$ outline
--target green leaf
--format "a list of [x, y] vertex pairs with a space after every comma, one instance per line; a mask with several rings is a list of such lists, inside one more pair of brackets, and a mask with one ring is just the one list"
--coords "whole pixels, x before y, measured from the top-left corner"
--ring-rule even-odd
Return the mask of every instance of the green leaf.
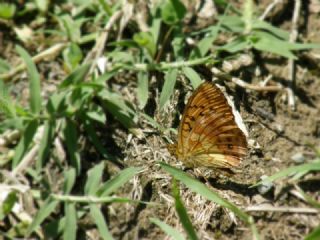
[[172, 227], [156, 218], [150, 218], [150, 221], [160, 227], [164, 232], [175, 240], [185, 240], [182, 234], [178, 231]]
[[156, 50], [156, 45], [153, 37], [151, 33], [149, 32], [140, 32], [135, 34], [134, 34], [133, 38], [136, 43], [138, 43], [138, 45], [146, 49], [149, 54], [152, 58], [155, 56]]
[[249, 215], [248, 215], [233, 204], [221, 197], [216, 193], [211, 190], [206, 186], [202, 183], [195, 179], [191, 177], [182, 171], [167, 164], [160, 162], [160, 166], [166, 171], [172, 175], [178, 180], [182, 182], [189, 188], [193, 191], [197, 193], [211, 201], [213, 201], [221, 206], [228, 208], [244, 221], [247, 223], [251, 223], [249, 221]]
[[99, 186], [101, 182], [102, 175], [104, 170], [104, 162], [101, 162], [101, 163], [95, 166], [87, 172], [88, 177], [85, 185], [84, 191], [86, 195], [94, 195], [98, 190]]
[[246, 37], [241, 36], [226, 44], [219, 48], [218, 49], [218, 50], [222, 50], [227, 51], [231, 53], [234, 53], [239, 52], [246, 49], [247, 48], [251, 47], [250, 46], [248, 42]]
[[179, 190], [176, 184], [176, 181], [174, 180], [172, 185], [172, 189], [173, 195], [175, 199], [175, 205], [176, 211], [179, 217], [181, 223], [187, 234], [189, 239], [193, 240], [197, 240], [198, 238], [195, 231], [191, 221], [184, 206], [180, 197], [180, 195]]
[[282, 56], [291, 59], [296, 59], [296, 56], [294, 55], [289, 47], [289, 43], [278, 39], [272, 35], [270, 34], [264, 33], [258, 32], [260, 33], [255, 33], [255, 35], [251, 36], [251, 42], [252, 46], [258, 50], [268, 52]]
[[0, 113], [2, 113], [8, 118], [15, 118], [16, 116], [16, 112], [14, 104], [14, 102], [9, 95], [8, 90], [3, 81], [1, 79], [0, 82]]
[[76, 170], [74, 168], [70, 168], [70, 169], [64, 172], [64, 180], [65, 178], [63, 189], [64, 194], [69, 194], [71, 191], [74, 185], [76, 178]]
[[177, 23], [183, 19], [186, 13], [186, 9], [184, 5], [178, 0], [166, 0], [161, 9], [161, 17], [164, 22], [169, 25], [173, 25]]
[[141, 168], [134, 167], [130, 167], [125, 169], [120, 172], [115, 176], [111, 179], [109, 180], [100, 187], [97, 195], [101, 197], [107, 196], [114, 192], [119, 188], [125, 184], [127, 182], [133, 177], [141, 171]]
[[12, 19], [14, 17], [16, 10], [16, 6], [13, 4], [4, 3], [0, 3], [0, 19]]
[[189, 67], [184, 67], [182, 70], [182, 71], [190, 81], [192, 85], [192, 86], [195, 90], [203, 81], [200, 77], [198, 73], [193, 69]]
[[148, 73], [144, 72], [139, 72], [137, 76], [138, 78], [138, 82], [137, 95], [139, 103], [139, 108], [142, 109], [144, 108], [148, 100], [148, 93], [149, 95], [148, 86]]
[[83, 55], [81, 49], [77, 44], [73, 43], [72, 43], [63, 51], [63, 55], [65, 63], [69, 70], [71, 71], [78, 67], [80, 63], [83, 58]]
[[40, 143], [40, 147], [38, 153], [38, 158], [36, 163], [36, 167], [38, 174], [42, 170], [42, 166], [43, 166], [47, 158], [48, 157], [52, 142], [53, 142], [53, 136], [54, 122], [48, 121], [46, 121], [44, 125], [43, 135]]
[[160, 96], [159, 110], [162, 110], [165, 105], [173, 94], [174, 88], [177, 78], [178, 70], [176, 69], [170, 69], [165, 75], [165, 80]]
[[37, 229], [44, 220], [54, 211], [57, 206], [59, 202], [50, 198], [48, 198], [45, 202], [40, 208], [40, 209], [36, 214], [34, 218], [27, 231], [27, 236], [29, 236], [33, 231]]
[[63, 237], [64, 240], [74, 240], [76, 239], [77, 225], [77, 214], [76, 210], [75, 203], [70, 202], [72, 203], [67, 202], [66, 204], [65, 202], [65, 211], [66, 219]]
[[31, 56], [22, 47], [17, 45], [16, 50], [23, 59], [27, 67], [28, 74], [29, 80], [29, 87], [30, 95], [29, 93], [30, 99], [30, 108], [33, 113], [37, 114], [40, 112], [41, 108], [42, 99], [41, 97], [40, 76], [34, 63], [32, 60]]
[[106, 123], [106, 116], [101, 106], [94, 104], [96, 105], [92, 105], [90, 110], [86, 112], [85, 113], [87, 118], [93, 121], [95, 121], [103, 125]]
[[26, 152], [30, 146], [32, 142], [34, 136], [37, 130], [38, 126], [38, 121], [36, 120], [32, 120], [34, 121], [29, 122], [26, 127], [18, 144], [15, 150], [15, 154], [13, 159], [12, 162], [12, 167], [14, 168], [19, 164]]
[[14, 206], [18, 201], [19, 200], [15, 191], [13, 191], [9, 193], [4, 200], [1, 200], [0, 205], [1, 209], [0, 210], [0, 220], [2, 220], [5, 216], [9, 214]]
[[130, 128], [135, 125], [135, 120], [136, 114], [128, 102], [124, 101], [123, 97], [106, 89], [106, 90], [101, 91], [99, 92], [99, 96], [102, 100], [102, 104], [107, 110], [109, 112], [124, 126], [127, 128]]
[[211, 27], [211, 31], [210, 33], [205, 35], [197, 44], [195, 49], [193, 49], [190, 55], [190, 59], [195, 59], [200, 57], [204, 57], [212, 47], [213, 43], [216, 39], [218, 35], [219, 29], [220, 31], [220, 24], [221, 26], [220, 22], [218, 26], [213, 26]]
[[[11, 66], [8, 62], [8, 61], [1, 58], [0, 59], [0, 73], [10, 72], [9, 71], [11, 70]], [[1, 78], [0, 81], [2, 81]]]
[[288, 177], [286, 176], [292, 175], [298, 172], [305, 171], [307, 172], [312, 171], [320, 171], [320, 159], [318, 159], [310, 163], [304, 164], [297, 166], [293, 166], [285, 169], [271, 176], [266, 178], [252, 186], [253, 187], [255, 187], [262, 184], [266, 182], [271, 182], [281, 178]]
[[90, 204], [90, 214], [91, 216], [98, 228], [99, 232], [104, 240], [112, 240], [113, 238], [108, 228], [103, 215], [101, 212], [101, 211], [97, 206], [96, 204]]
[[245, 24], [241, 17], [237, 16], [223, 15], [225, 16], [218, 17], [218, 20], [221, 22], [222, 26], [223, 27], [228, 30], [235, 33], [241, 33], [243, 32], [245, 28]]
[[81, 169], [81, 163], [80, 156], [78, 148], [78, 135], [76, 126], [74, 122], [70, 120], [66, 119], [66, 125], [64, 129], [64, 136], [68, 152], [70, 159], [71, 164], [76, 170], [77, 174], [79, 174]]
[[102, 156], [106, 159], [110, 160], [114, 160], [114, 157], [110, 155], [100, 141], [96, 131], [94, 128], [94, 124], [91, 120], [87, 119], [85, 119], [84, 122], [84, 128], [87, 133], [88, 140], [89, 139], [92, 143], [93, 145]]
[[152, 34], [155, 44], [158, 42], [159, 37], [161, 29], [161, 16], [160, 9], [157, 7], [156, 7], [151, 10], [152, 18], [152, 23], [150, 27], [150, 33]]
[[319, 240], [320, 238], [320, 226], [317, 227], [310, 233], [303, 239], [305, 240]]
[[69, 87], [71, 85], [73, 85], [81, 82], [84, 81], [84, 80], [90, 69], [91, 65], [92, 64], [85, 64], [79, 67], [64, 80], [60, 85], [60, 87], [61, 89]]
[[255, 30], [263, 30], [267, 31], [280, 38], [286, 41], [289, 41], [289, 34], [288, 32], [276, 27], [275, 27], [268, 23], [267, 22], [256, 19], [256, 20], [252, 22], [252, 28]]

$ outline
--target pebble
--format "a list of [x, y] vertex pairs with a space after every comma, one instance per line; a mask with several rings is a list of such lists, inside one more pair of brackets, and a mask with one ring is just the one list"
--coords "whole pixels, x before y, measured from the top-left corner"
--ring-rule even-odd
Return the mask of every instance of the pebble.
[[299, 152], [291, 156], [291, 160], [292, 160], [296, 163], [303, 163], [305, 161], [305, 157], [304, 157], [303, 153]]
[[[264, 194], [271, 190], [272, 186], [273, 188], [273, 183], [271, 182], [264, 182], [264, 183], [258, 186], [258, 189], [259, 193], [263, 195]], [[269, 176], [263, 175], [259, 178], [262, 180], [266, 179]]]

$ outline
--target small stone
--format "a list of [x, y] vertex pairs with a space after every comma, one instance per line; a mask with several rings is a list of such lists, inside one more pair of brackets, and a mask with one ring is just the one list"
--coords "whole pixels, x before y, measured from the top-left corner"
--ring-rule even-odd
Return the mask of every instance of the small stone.
[[283, 125], [282, 125], [278, 123], [274, 123], [273, 126], [275, 131], [279, 134], [280, 134], [284, 133], [284, 129]]
[[296, 163], [302, 163], [306, 160], [305, 159], [304, 155], [300, 152], [297, 153], [292, 156], [291, 155], [291, 160], [292, 160]]
[[[264, 194], [265, 194], [272, 189], [273, 185], [273, 183], [271, 182], [266, 182], [262, 183], [262, 184], [258, 186], [258, 189], [259, 193], [263, 195]], [[262, 180], [266, 179], [269, 176], [263, 175], [259, 178]]]

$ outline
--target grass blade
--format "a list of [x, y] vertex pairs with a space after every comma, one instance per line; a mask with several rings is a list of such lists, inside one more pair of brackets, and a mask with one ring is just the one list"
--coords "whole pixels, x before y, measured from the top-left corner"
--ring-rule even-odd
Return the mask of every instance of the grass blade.
[[25, 130], [15, 150], [15, 154], [12, 162], [12, 166], [13, 168], [17, 166], [20, 162], [25, 154], [27, 150], [31, 144], [34, 136], [37, 130], [38, 126], [38, 121], [36, 120], [32, 120], [34, 121], [29, 122], [25, 129]]
[[163, 230], [164, 232], [175, 240], [184, 240], [184, 238], [182, 234], [178, 231], [169, 225], [164, 222], [159, 220], [160, 219], [154, 218], [150, 218], [150, 221], [155, 224]]
[[70, 169], [64, 172], [64, 177], [65, 179], [63, 189], [64, 194], [66, 194], [70, 193], [74, 185], [76, 178], [76, 170], [74, 168], [70, 168]]
[[137, 78], [138, 76], [138, 82], [137, 95], [139, 102], [139, 108], [142, 109], [144, 108], [148, 100], [148, 73], [144, 72], [139, 72]]
[[193, 240], [197, 240], [198, 238], [190, 220], [186, 210], [181, 200], [179, 190], [176, 184], [176, 182], [177, 181], [173, 180], [172, 189], [173, 195], [175, 199], [175, 205], [176, 211], [179, 217], [181, 223], [187, 234], [189, 239]]
[[42, 170], [42, 166], [43, 166], [49, 154], [50, 148], [51, 148], [51, 144], [53, 139], [53, 135], [54, 123], [49, 121], [46, 121], [44, 125], [44, 131], [40, 144], [40, 146], [38, 154], [38, 158], [36, 163], [36, 167], [38, 174]]
[[130, 167], [123, 170], [114, 177], [101, 186], [98, 192], [98, 196], [107, 196], [114, 192], [115, 191], [120, 187], [126, 183], [128, 181], [134, 176], [141, 171], [141, 168], [134, 167]]
[[31, 56], [27, 53], [27, 51], [20, 46], [16, 46], [16, 50], [18, 53], [23, 59], [27, 67], [28, 74], [29, 80], [30, 100], [30, 108], [32, 112], [36, 114], [40, 112], [41, 108], [42, 99], [41, 97], [40, 76], [34, 63], [32, 60]]
[[306, 236], [304, 240], [319, 240], [320, 238], [320, 226], [318, 226], [318, 227], [311, 232], [311, 233]]
[[192, 85], [193, 89], [195, 89], [203, 82], [200, 77], [198, 73], [193, 69], [189, 67], [186, 67], [182, 69], [183, 72], [190, 81]]
[[77, 129], [73, 121], [67, 119], [66, 121], [66, 125], [64, 131], [64, 135], [67, 148], [69, 156], [70, 156], [71, 165], [76, 169], [78, 175], [80, 173], [81, 167], [80, 157], [78, 149], [78, 134]]
[[29, 236], [33, 231], [37, 229], [44, 220], [55, 210], [59, 202], [55, 200], [54, 200], [49, 197], [41, 207], [39, 211], [37, 213], [32, 222], [28, 228], [26, 236]]
[[108, 228], [103, 215], [101, 212], [101, 211], [96, 204], [90, 204], [90, 214], [92, 218], [97, 226], [102, 238], [105, 240], [112, 240], [113, 238]]
[[176, 69], [171, 69], [166, 73], [165, 77], [165, 81], [160, 95], [159, 106], [160, 111], [168, 101], [172, 95], [177, 78], [178, 70]]
[[229, 209], [233, 212], [244, 221], [249, 224], [249, 215], [248, 215], [233, 204], [221, 197], [216, 193], [211, 190], [206, 186], [202, 183], [195, 179], [191, 177], [187, 174], [182, 171], [167, 164], [161, 162], [160, 165], [163, 169], [172, 175], [178, 180], [182, 182], [189, 188], [193, 191], [201, 195], [209, 200], [213, 201], [220, 205]]
[[99, 185], [101, 181], [102, 176], [104, 169], [104, 162], [101, 162], [101, 163], [95, 166], [87, 172], [88, 177], [85, 185], [84, 191], [86, 195], [92, 195], [96, 193], [98, 189]]
[[298, 172], [305, 171], [307, 172], [312, 171], [320, 171], [320, 160], [315, 160], [314, 162], [301, 165], [297, 166], [293, 166], [285, 169], [271, 176], [266, 178], [252, 186], [253, 187], [255, 187], [262, 184], [266, 182], [271, 182], [284, 177], [294, 174]]
[[77, 214], [76, 210], [75, 203], [65, 203], [65, 210], [66, 220], [63, 237], [64, 240], [74, 240], [76, 239], [77, 225]]

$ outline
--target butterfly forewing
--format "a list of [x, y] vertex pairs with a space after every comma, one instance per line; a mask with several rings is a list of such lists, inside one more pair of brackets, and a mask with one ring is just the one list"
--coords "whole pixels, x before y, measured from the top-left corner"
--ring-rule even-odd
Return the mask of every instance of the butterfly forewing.
[[178, 132], [178, 139], [176, 151], [177, 157], [188, 165], [196, 167], [199, 166], [228, 168], [239, 165], [240, 160], [247, 154], [247, 145], [246, 132], [244, 132], [244, 124], [240, 128], [239, 123], [243, 124], [241, 118], [235, 113], [230, 105], [230, 103], [220, 89], [212, 83], [204, 82], [196, 90], [190, 98], [185, 108]]

